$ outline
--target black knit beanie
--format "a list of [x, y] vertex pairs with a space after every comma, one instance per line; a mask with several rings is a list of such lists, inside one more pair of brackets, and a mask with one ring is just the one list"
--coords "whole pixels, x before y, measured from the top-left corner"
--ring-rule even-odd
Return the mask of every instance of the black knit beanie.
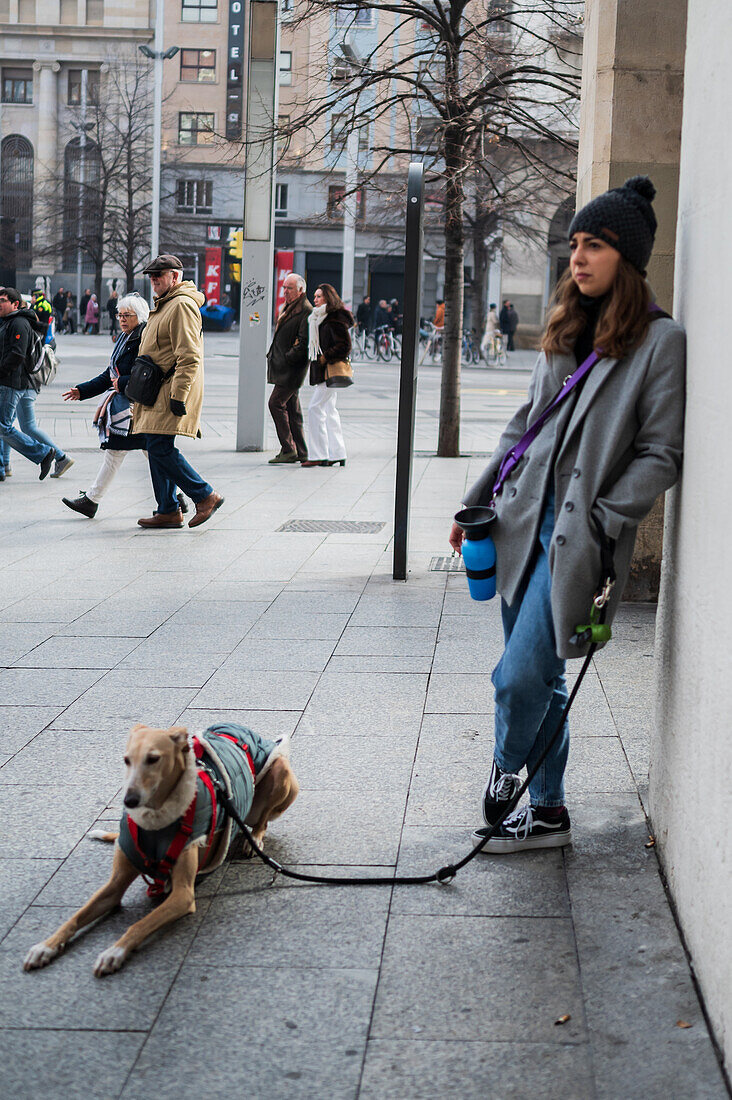
[[644, 275], [652, 252], [657, 225], [657, 221], [651, 204], [657, 190], [647, 176], [636, 176], [626, 180], [622, 187], [611, 189], [586, 204], [574, 217], [569, 228], [569, 237], [580, 231], [601, 239], [614, 248]]

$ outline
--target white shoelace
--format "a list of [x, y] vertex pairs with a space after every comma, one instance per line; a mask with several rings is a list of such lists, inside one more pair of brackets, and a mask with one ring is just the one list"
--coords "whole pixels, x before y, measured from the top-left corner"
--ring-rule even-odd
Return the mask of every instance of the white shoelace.
[[526, 839], [528, 836], [533, 826], [533, 815], [531, 805], [527, 805], [514, 812], [511, 816], [504, 821], [504, 828], [508, 831], [512, 832], [518, 839]]
[[513, 796], [515, 787], [519, 778], [515, 774], [506, 772], [501, 774], [498, 780], [492, 786], [490, 792], [491, 797], [497, 801], [507, 800]]

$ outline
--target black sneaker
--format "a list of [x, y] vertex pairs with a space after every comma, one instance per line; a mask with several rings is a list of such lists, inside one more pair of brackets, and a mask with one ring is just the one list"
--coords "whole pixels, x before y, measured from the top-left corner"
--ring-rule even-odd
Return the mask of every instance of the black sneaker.
[[[542, 808], [528, 805], [516, 811], [497, 829], [496, 835], [489, 840], [483, 849], [484, 853], [508, 853], [531, 849], [562, 847], [572, 842], [570, 817], [565, 807], [559, 816], [549, 818], [542, 812]], [[479, 841], [484, 840], [491, 827], [475, 829], [472, 839]]]
[[48, 475], [54, 462], [55, 456], [54, 448], [50, 448], [46, 455], [39, 464], [40, 466], [39, 480], [44, 480]]
[[490, 827], [496, 823], [521, 785], [521, 778], [516, 774], [502, 771], [493, 760], [490, 776], [483, 793], [482, 800], [482, 811], [485, 824]]
[[62, 502], [70, 509], [90, 519], [94, 518], [98, 509], [98, 504], [89, 499], [83, 490], [76, 499], [62, 498]]

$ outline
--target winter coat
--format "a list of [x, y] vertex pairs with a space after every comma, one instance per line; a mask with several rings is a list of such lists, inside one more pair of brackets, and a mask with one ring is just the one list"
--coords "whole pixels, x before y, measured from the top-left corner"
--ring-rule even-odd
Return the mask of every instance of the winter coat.
[[96, 324], [99, 318], [99, 306], [97, 302], [92, 299], [90, 299], [87, 305], [85, 315], [85, 320], [86, 324]]
[[119, 297], [113, 298], [110, 297], [107, 302], [105, 307], [112, 322], [116, 319], [118, 306], [120, 301]]
[[[547, 422], [505, 484], [495, 503], [497, 516], [491, 531], [497, 550], [497, 588], [509, 605], [515, 601], [533, 556], [550, 477], [555, 489], [555, 525], [550, 547], [551, 602], [557, 652], [563, 658], [583, 656], [588, 648], [568, 644], [578, 625], [587, 623], [593, 598], [601, 578], [600, 542], [596, 524], [616, 543], [613, 557], [617, 579], [607, 606], [607, 623], [612, 621], [628, 576], [638, 526], [658, 496], [676, 482], [681, 467], [684, 401], [685, 341], [683, 329], [671, 319], [653, 320], [642, 344], [620, 360], [605, 358], [594, 365], [578, 396], [571, 395]], [[490, 504], [495, 477], [504, 456], [548, 405], [577, 365], [573, 354], [546, 356], [541, 352], [532, 378], [527, 401], [516, 413], [503, 433], [490, 464], [464, 497], [465, 506]]]
[[[124, 400], [129, 408], [129, 403], [123, 395], [135, 360], [139, 354], [140, 343], [145, 326], [144, 322], [137, 325], [127, 336], [123, 333], [118, 337], [118, 341], [126, 340], [125, 345], [115, 365], [119, 373], [118, 380], [118, 393], [113, 400], [120, 406]], [[101, 374], [86, 382], [77, 384], [81, 401], [106, 393], [112, 386], [112, 376], [108, 366]], [[145, 436], [129, 434], [123, 436], [110, 434], [106, 442], [102, 444], [104, 449], [115, 450], [124, 450], [145, 449]]]
[[308, 369], [308, 318], [313, 306], [304, 295], [285, 309], [279, 315], [271, 345], [267, 354], [267, 382], [296, 390], [303, 384]]
[[319, 340], [322, 351], [322, 360], [310, 362], [309, 385], [316, 385], [325, 381], [325, 364], [342, 361], [350, 357], [352, 346], [349, 328], [353, 326], [353, 318], [349, 310], [340, 308], [325, 313], [318, 330]]
[[[259, 776], [277, 749], [277, 743], [264, 738], [248, 728], [234, 723], [220, 723], [207, 729], [198, 739], [203, 752], [200, 762], [227, 791], [240, 817], [245, 821], [254, 799], [255, 776]], [[139, 872], [164, 878], [158, 867], [180, 829], [180, 817], [167, 827], [157, 830], [138, 829], [136, 844], [129, 827], [129, 815], [125, 812], [120, 820], [119, 847]], [[224, 808], [217, 795], [216, 820], [213, 842], [204, 866], [199, 868], [200, 874], [212, 872], [224, 861], [231, 842], [241, 831]], [[211, 832], [213, 809], [210, 793], [199, 774], [196, 783], [196, 802], [190, 839], [185, 847], [206, 844]], [[244, 747], [254, 770], [253, 774]]]
[[[174, 367], [174, 374], [164, 382], [153, 408], [134, 404], [132, 432], [168, 435], [200, 436], [200, 419], [203, 401], [204, 379], [202, 322], [200, 312], [204, 297], [191, 281], [185, 281], [174, 286], [165, 294], [156, 299], [141, 340], [140, 355], [147, 355], [165, 372]], [[181, 417], [176, 417], [170, 410], [170, 399], [184, 402], [187, 412]]]
[[0, 322], [0, 384], [16, 390], [25, 390], [31, 388], [25, 369], [33, 332], [45, 337], [47, 326], [46, 322], [40, 321], [33, 309], [22, 307], [10, 314]]

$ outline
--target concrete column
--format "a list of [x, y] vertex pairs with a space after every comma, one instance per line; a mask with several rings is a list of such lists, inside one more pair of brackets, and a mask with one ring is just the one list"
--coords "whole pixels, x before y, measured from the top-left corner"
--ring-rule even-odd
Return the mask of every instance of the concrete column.
[[39, 74], [37, 116], [38, 121], [37, 144], [35, 151], [35, 167], [36, 179], [40, 181], [40, 176], [53, 177], [58, 173], [58, 74], [61, 65], [57, 62], [38, 62], [34, 62], [34, 70]]
[[[586, 0], [577, 198], [578, 208], [607, 188], [621, 185], [631, 175], [646, 174], [652, 177], [658, 192], [654, 205], [659, 227], [647, 276], [661, 306], [671, 312], [674, 293], [674, 261], [683, 96], [687, 0]], [[656, 600], [659, 594], [664, 500], [660, 499], [640, 528], [625, 599]]]
[[[38, 227], [35, 232], [34, 253], [41, 251], [52, 231], [46, 217], [48, 210], [47, 204], [58, 185], [59, 167], [58, 128], [58, 75], [60, 66], [58, 62], [37, 62], [33, 65], [38, 77], [37, 86], [38, 90], [36, 111], [37, 125], [37, 136], [34, 154], [34, 191], [35, 219]], [[54, 267], [49, 257], [43, 260], [43, 267], [50, 271]]]

